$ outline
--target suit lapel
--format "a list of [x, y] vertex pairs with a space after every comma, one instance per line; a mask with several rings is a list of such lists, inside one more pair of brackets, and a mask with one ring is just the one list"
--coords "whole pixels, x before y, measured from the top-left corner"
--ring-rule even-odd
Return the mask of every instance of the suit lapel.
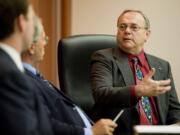
[[[73, 101], [66, 96], [63, 92], [59, 90], [51, 83], [50, 83], [52, 86], [52, 88], [48, 86], [44, 81], [43, 83], [43, 80], [38, 77], [31, 72], [26, 69], [25, 68], [26, 73], [34, 79], [40, 83], [40, 85], [44, 87], [44, 89], [40, 89], [43, 94], [46, 95], [47, 95], [47, 90], [49, 94], [50, 93], [54, 95], [54, 97], [57, 97], [53, 99], [56, 100], [58, 98], [62, 98], [60, 99], [65, 100], [63, 101], [69, 104], [69, 105], [74, 106]], [[62, 96], [57, 96], [60, 94]]]
[[150, 67], [151, 68], [155, 68], [156, 71], [154, 76], [153, 77], [154, 81], [155, 80], [163, 79], [161, 77], [162, 71], [163, 73], [163, 68], [160, 64], [158, 60], [157, 62], [157, 59], [156, 59], [150, 55], [146, 54], [145, 54]]
[[119, 48], [115, 48], [114, 51], [113, 57], [115, 58], [117, 66], [118, 66], [121, 72], [124, 79], [124, 81], [127, 86], [130, 85], [134, 84], [134, 80], [133, 73], [130, 67], [128, 60], [127, 55], [121, 51], [119, 51]]

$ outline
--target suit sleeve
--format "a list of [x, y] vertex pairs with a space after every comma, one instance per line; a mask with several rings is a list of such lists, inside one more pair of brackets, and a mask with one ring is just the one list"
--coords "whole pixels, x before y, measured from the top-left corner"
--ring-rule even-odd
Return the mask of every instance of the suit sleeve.
[[168, 96], [169, 98], [168, 103], [169, 101], [168, 112], [166, 122], [166, 124], [173, 124], [177, 122], [180, 122], [180, 103], [179, 103], [175, 87], [171, 71], [171, 68], [169, 64], [168, 65], [168, 75], [171, 80], [171, 89], [168, 94], [169, 94]]
[[8, 73], [1, 71], [0, 76], [0, 122], [0, 134], [4, 134], [11, 135], [15, 134], [22, 135], [39, 135], [40, 133], [38, 129], [37, 119], [33, 106], [33, 95], [32, 93], [27, 86], [26, 80], [22, 74], [22, 73], [19, 72], [10, 70]]
[[[74, 124], [70, 124], [66, 122], [62, 121], [64, 120], [59, 120], [59, 119], [54, 117], [53, 114], [53, 113], [50, 108], [49, 108], [47, 104], [44, 100], [43, 98], [44, 106], [44, 107], [48, 114], [51, 120], [53, 130], [55, 134], [56, 135], [84, 135], [84, 128], [80, 126], [78, 126]], [[61, 112], [59, 111], [56, 112], [60, 114], [58, 115], [61, 115]], [[57, 109], [62, 108], [63, 108], [63, 106], [61, 106]], [[64, 117], [68, 117], [69, 114], [66, 115], [68, 116], [64, 116]]]
[[[106, 54], [108, 55], [102, 54], [99, 50], [92, 55], [91, 64], [91, 83], [93, 95], [96, 102], [96, 104], [98, 104], [102, 106], [111, 107], [116, 107], [120, 108], [131, 107], [133, 104], [129, 101], [131, 101], [131, 94], [132, 86], [125, 86], [125, 84], [121, 73], [114, 61], [116, 60], [111, 56], [112, 55]], [[117, 84], [114, 83], [117, 82]]]
[[84, 135], [84, 129], [83, 128], [78, 126], [65, 123], [61, 122], [58, 120], [52, 119], [53, 127], [53, 129], [56, 135]]

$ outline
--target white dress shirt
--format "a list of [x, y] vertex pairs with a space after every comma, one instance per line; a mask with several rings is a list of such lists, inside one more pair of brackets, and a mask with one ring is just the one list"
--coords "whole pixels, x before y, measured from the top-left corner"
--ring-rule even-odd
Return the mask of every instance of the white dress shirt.
[[24, 72], [24, 70], [21, 59], [20, 53], [17, 52], [19, 51], [17, 51], [12, 47], [9, 45], [3, 44], [5, 43], [0, 43], [0, 48], [6, 52], [11, 58], [14, 62], [19, 70], [22, 72]]

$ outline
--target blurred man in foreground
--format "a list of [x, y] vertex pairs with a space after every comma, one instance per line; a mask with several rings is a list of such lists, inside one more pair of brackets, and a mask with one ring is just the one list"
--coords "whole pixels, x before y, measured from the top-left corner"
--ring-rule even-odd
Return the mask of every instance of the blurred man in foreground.
[[38, 95], [35, 90], [30, 80], [24, 73], [24, 69], [22, 64], [20, 55], [22, 51], [28, 49], [31, 42], [34, 31], [34, 25], [33, 21], [34, 15], [33, 9], [31, 5], [28, 0], [1, 0], [0, 3], [0, 66], [1, 64], [0, 71], [0, 134], [5, 135], [52, 135], [52, 132], [50, 122], [48, 116], [45, 111], [41, 102]]

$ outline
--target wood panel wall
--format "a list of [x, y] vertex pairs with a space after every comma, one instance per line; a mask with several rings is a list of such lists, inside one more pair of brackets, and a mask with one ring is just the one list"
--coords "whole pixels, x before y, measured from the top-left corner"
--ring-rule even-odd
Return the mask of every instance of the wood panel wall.
[[72, 7], [71, 4], [72, 6], [72, 1], [70, 0], [61, 0], [61, 21], [62, 19], [61, 24], [61, 34], [62, 38], [67, 37], [71, 35], [71, 21], [72, 23], [71, 19], [72, 21], [71, 16]]

